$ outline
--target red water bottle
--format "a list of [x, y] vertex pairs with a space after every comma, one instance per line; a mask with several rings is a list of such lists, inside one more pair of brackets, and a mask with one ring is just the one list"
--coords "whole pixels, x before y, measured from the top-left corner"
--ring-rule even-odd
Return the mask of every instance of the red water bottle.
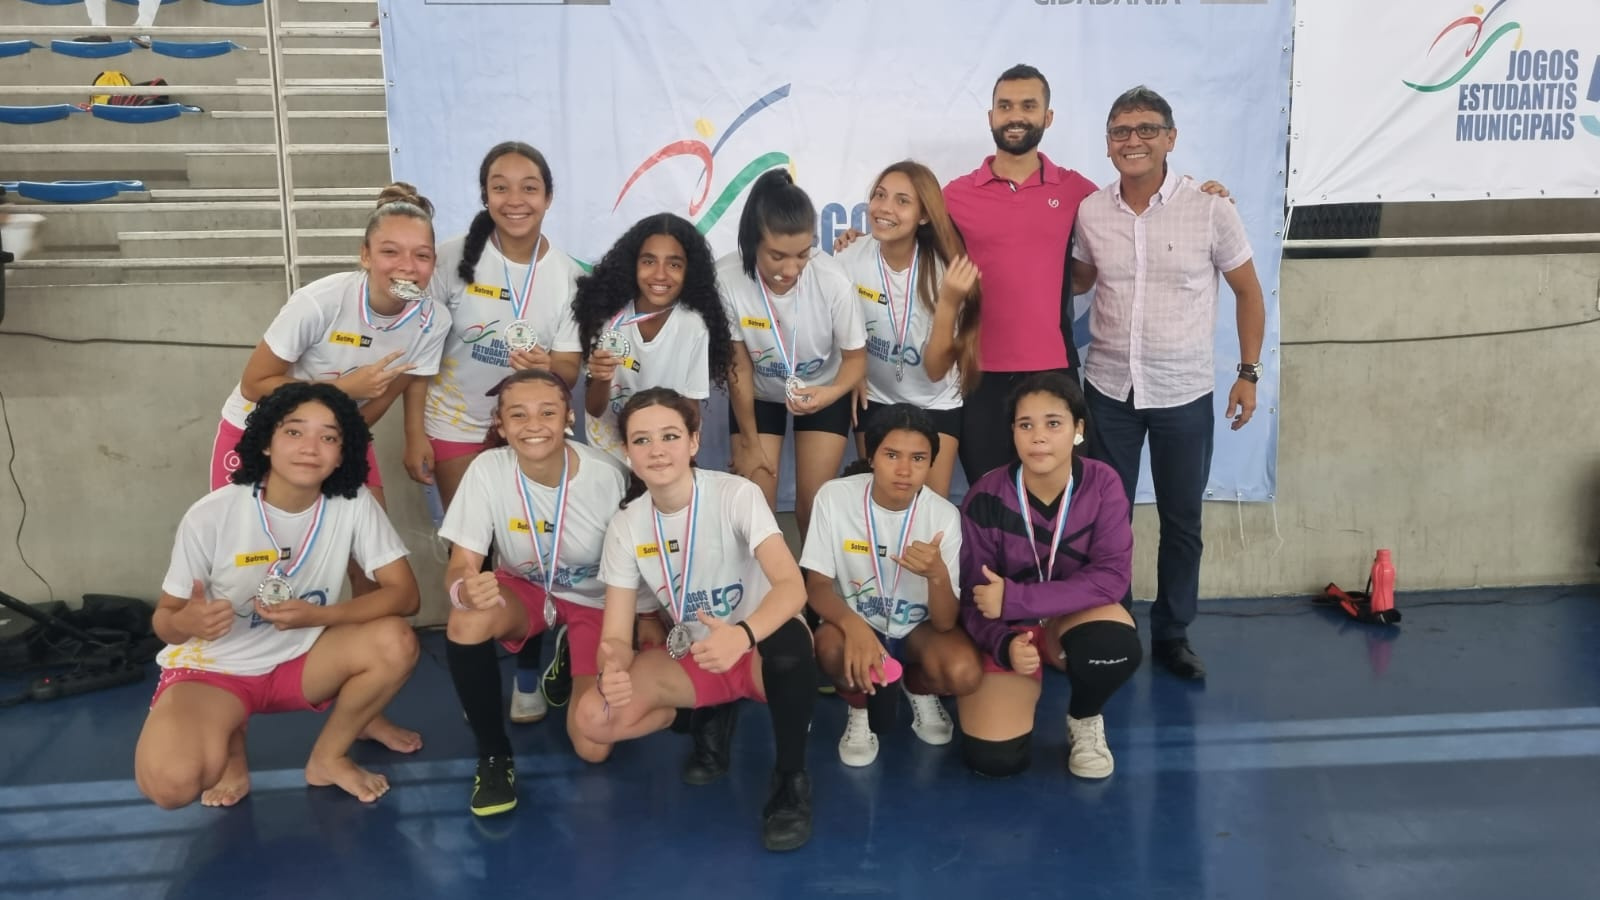
[[1395, 570], [1389, 549], [1378, 549], [1371, 573], [1370, 596], [1370, 609], [1373, 614], [1381, 614], [1394, 609]]

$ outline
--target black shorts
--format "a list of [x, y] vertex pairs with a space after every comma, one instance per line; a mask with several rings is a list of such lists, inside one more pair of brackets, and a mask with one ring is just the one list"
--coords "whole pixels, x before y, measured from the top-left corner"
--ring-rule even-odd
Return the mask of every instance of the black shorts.
[[[923, 410], [932, 420], [937, 432], [957, 440], [961, 437], [963, 407], [957, 407], [948, 409], [927, 409]], [[867, 409], [858, 415], [859, 424], [857, 431], [864, 431], [873, 416], [887, 405], [869, 401]]]
[[[853, 393], [847, 393], [834, 403], [811, 414], [792, 416], [795, 433], [810, 431], [831, 433], [845, 438], [849, 434], [851, 425], [850, 406], [853, 399]], [[757, 433], [782, 436], [786, 434], [791, 415], [786, 404], [755, 399], [754, 404]], [[735, 435], [739, 434], [737, 419], [730, 405], [729, 421], [730, 433]]]

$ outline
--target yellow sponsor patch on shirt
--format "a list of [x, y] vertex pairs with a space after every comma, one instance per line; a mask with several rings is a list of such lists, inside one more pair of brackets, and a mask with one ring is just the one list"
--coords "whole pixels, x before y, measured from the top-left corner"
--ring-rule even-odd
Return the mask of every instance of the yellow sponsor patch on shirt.
[[[641, 559], [658, 556], [658, 543], [653, 543], [636, 545], [636, 556]], [[674, 553], [679, 552], [678, 540], [669, 540], [668, 545], [669, 553]]]
[[496, 286], [477, 283], [472, 283], [467, 286], [466, 293], [470, 295], [492, 300], [498, 300], [503, 299], [502, 288]]
[[861, 540], [846, 539], [843, 544], [843, 548], [845, 552], [866, 555], [871, 555], [872, 551], [871, 546], [868, 542]]
[[856, 287], [858, 294], [863, 300], [876, 303], [886, 303], [882, 293], [871, 289], [863, 285], [858, 284]]
[[268, 549], [264, 550], [237, 554], [235, 558], [236, 569], [269, 564], [279, 560], [279, 551]]
[[740, 324], [742, 328], [750, 328], [767, 330], [771, 330], [771, 323], [768, 319], [749, 316], [742, 317]]
[[[526, 520], [519, 518], [511, 518], [508, 523], [509, 530], [518, 533], [530, 533], [530, 529]], [[540, 534], [548, 534], [553, 532], [553, 524], [546, 520], [537, 520], [535, 524]]]
[[357, 347], [361, 346], [361, 339], [360, 335], [355, 333], [334, 331], [329, 335], [329, 343]]

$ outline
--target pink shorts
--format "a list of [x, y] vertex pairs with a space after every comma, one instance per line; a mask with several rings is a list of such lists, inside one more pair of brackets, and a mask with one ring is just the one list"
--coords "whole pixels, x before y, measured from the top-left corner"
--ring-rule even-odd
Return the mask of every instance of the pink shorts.
[[[230, 482], [230, 477], [239, 467], [241, 461], [235, 448], [245, 432], [223, 419], [219, 424], [214, 443], [211, 461], [210, 490], [217, 490]], [[369, 471], [366, 485], [371, 488], [382, 488], [382, 481], [374, 450], [374, 446], [370, 441], [366, 452]]]
[[331, 705], [332, 699], [316, 704], [310, 703], [304, 696], [302, 681], [307, 654], [303, 654], [277, 666], [266, 674], [247, 676], [225, 674], [189, 668], [169, 668], [163, 670], [150, 704], [152, 709], [165, 691], [174, 684], [188, 682], [207, 684], [227, 691], [239, 699], [247, 715], [301, 711], [324, 711]]
[[478, 454], [488, 449], [486, 441], [472, 442], [466, 442], [448, 441], [429, 437], [428, 441], [433, 451], [435, 465], [442, 462], [466, 456]]
[[690, 653], [677, 661], [691, 680], [695, 695], [694, 708], [700, 708], [724, 704], [741, 698], [766, 703], [766, 698], [756, 687], [753, 675], [753, 664], [756, 654], [752, 651], [744, 655], [729, 672], [720, 674], [710, 673], [699, 666]]
[[[556, 597], [557, 625], [567, 625], [572, 675], [582, 677], [597, 675], [597, 653], [603, 626], [604, 610], [587, 607]], [[527, 633], [519, 640], [501, 640], [502, 646], [510, 653], [519, 653], [527, 639], [545, 631], [544, 610], [545, 592], [542, 587], [502, 571], [496, 571], [497, 582], [521, 602], [529, 623]]]
[[[1044, 666], [1043, 656], [1044, 630], [1042, 625], [1015, 625], [1010, 628], [1016, 634], [1031, 633], [1033, 636], [1033, 645], [1041, 650], [1041, 660], [1040, 667], [1033, 672], [1031, 677], [1042, 682], [1042, 677]], [[1021, 674], [1001, 665], [992, 654], [984, 653], [982, 657], [982, 668], [985, 673], [1004, 673]]]

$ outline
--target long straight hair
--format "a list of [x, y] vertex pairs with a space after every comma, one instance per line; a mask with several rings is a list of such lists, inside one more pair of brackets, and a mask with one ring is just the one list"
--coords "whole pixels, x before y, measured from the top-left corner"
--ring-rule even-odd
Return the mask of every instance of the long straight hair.
[[[908, 178], [926, 221], [917, 226], [913, 237], [924, 260], [915, 274], [917, 297], [931, 315], [936, 305], [941, 280], [933, 256], [946, 269], [958, 258], [966, 254], [964, 240], [948, 212], [937, 177], [927, 166], [909, 159], [890, 164], [874, 179], [868, 197], [890, 173], [900, 173]], [[965, 298], [957, 314], [956, 350], [963, 394], [969, 394], [975, 389], [981, 372], [978, 354], [979, 318], [981, 307], [981, 287], [975, 285]]]

